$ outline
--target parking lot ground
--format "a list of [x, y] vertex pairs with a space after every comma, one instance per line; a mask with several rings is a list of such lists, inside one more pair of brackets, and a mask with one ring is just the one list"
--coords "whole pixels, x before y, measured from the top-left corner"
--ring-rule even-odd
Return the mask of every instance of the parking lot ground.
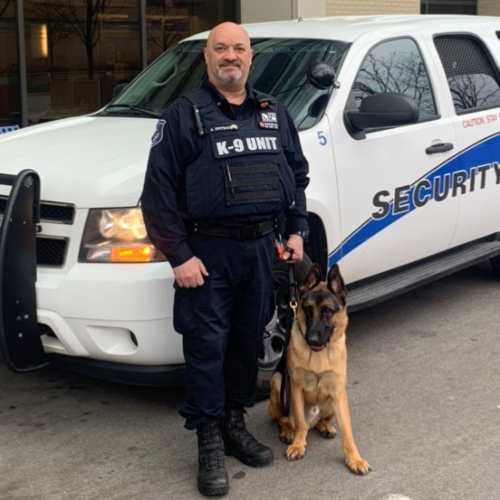
[[[500, 351], [499, 322], [500, 282], [494, 278], [488, 265], [481, 265], [367, 310], [352, 314], [348, 331], [348, 392], [355, 439], [362, 455], [369, 461], [374, 471], [363, 477], [352, 475], [343, 464], [340, 439], [327, 440], [313, 432], [309, 434], [307, 455], [301, 461], [289, 462], [284, 457], [285, 445], [279, 441], [277, 429], [267, 419], [267, 400], [249, 410], [248, 425], [256, 437], [274, 448], [276, 459], [272, 466], [260, 469], [248, 468], [229, 456], [227, 466], [231, 480], [228, 500], [275, 500], [290, 499], [339, 500], [492, 500], [497, 498], [500, 457]], [[184, 430], [177, 412], [183, 398], [183, 388], [156, 389], [113, 384], [49, 368], [29, 374], [13, 374], [0, 365], [0, 499], [7, 500], [186, 500], [202, 498], [196, 490], [196, 435]]]

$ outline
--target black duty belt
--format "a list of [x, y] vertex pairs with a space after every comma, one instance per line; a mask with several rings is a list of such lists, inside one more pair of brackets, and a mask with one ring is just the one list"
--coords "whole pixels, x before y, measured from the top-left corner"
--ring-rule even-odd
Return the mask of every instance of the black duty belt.
[[185, 226], [188, 234], [195, 234], [206, 235], [241, 240], [255, 239], [268, 234], [274, 231], [276, 227], [276, 220], [270, 220], [258, 223], [250, 224], [239, 226], [229, 226], [219, 225], [203, 221], [184, 220]]

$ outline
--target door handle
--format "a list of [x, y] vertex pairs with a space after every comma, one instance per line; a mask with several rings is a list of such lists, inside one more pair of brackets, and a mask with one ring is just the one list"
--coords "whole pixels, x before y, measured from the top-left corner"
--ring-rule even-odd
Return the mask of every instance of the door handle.
[[454, 148], [454, 145], [451, 143], [439, 143], [428, 147], [425, 149], [426, 154], [433, 154], [445, 152], [450, 150]]

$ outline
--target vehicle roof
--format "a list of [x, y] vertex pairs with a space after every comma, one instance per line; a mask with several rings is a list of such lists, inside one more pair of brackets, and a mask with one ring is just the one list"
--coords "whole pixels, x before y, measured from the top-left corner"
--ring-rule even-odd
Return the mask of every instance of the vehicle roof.
[[[348, 42], [352, 42], [362, 35], [373, 31], [382, 32], [387, 35], [411, 34], [411, 30], [431, 30], [437, 33], [450, 32], [471, 32], [477, 27], [483, 29], [490, 27], [500, 30], [500, 17], [457, 15], [384, 15], [382, 16], [354, 16], [311, 18], [295, 20], [242, 24], [252, 38], [272, 37], [277, 38], [304, 38], [342, 40]], [[186, 40], [206, 39], [209, 30], [190, 37]]]

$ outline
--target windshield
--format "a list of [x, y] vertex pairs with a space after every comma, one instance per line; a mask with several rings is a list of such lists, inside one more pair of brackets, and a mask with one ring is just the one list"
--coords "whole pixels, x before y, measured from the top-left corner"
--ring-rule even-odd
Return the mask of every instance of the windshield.
[[[331, 64], [336, 73], [349, 44], [338, 41], [303, 39], [262, 39], [251, 41], [254, 53], [249, 80], [254, 88], [277, 98], [286, 106], [299, 130], [311, 127], [320, 119], [328, 98], [329, 89], [321, 90], [314, 87], [307, 79], [307, 69], [311, 63], [320, 61]], [[206, 74], [206, 69], [203, 53], [206, 41], [201, 40], [181, 43], [163, 55], [136, 79], [104, 110], [99, 114], [109, 116], [160, 116], [173, 101], [189, 90], [198, 86]]]

